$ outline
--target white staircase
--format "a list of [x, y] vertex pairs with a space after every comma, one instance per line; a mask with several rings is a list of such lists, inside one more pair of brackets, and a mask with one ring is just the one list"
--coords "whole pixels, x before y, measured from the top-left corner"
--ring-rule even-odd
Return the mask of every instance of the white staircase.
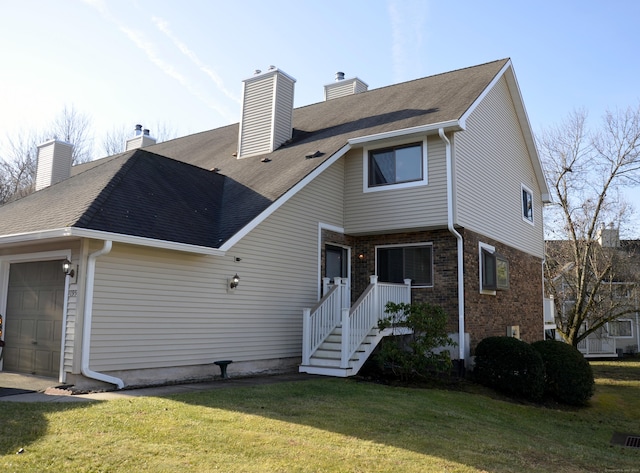
[[[299, 368], [300, 372], [340, 377], [356, 375], [383, 337], [391, 334], [391, 329], [381, 331], [377, 328], [378, 320], [384, 316], [384, 307], [388, 301], [410, 303], [410, 280], [402, 284], [377, 283], [377, 276], [371, 276], [371, 284], [352, 308], [340, 308], [345, 304], [345, 291], [348, 295], [347, 281], [338, 277], [315, 308], [304, 310], [303, 331], [303, 361]], [[394, 334], [398, 334], [397, 327]]]

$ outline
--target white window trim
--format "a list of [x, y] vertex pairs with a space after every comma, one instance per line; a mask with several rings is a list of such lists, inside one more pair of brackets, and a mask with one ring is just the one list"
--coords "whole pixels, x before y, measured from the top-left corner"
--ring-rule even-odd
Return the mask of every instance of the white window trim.
[[[520, 205], [520, 214], [523, 221], [533, 226], [535, 225], [535, 213], [534, 198], [533, 200], [534, 195], [533, 191], [529, 188], [523, 184], [521, 184], [521, 188], [519, 201]], [[523, 200], [523, 191], [527, 192], [531, 195], [532, 203], [532, 215], [531, 220], [525, 217], [524, 213]]]
[[[363, 147], [363, 192], [368, 193], [409, 188], [428, 185], [428, 154], [427, 137], [425, 136], [422, 140], [418, 139], [407, 139], [379, 142], [375, 144], [370, 144]], [[414, 181], [387, 185], [369, 186], [369, 151], [374, 151], [378, 149], [413, 144], [421, 141], [422, 145], [422, 162], [423, 174], [422, 179]]]
[[483, 284], [482, 277], [483, 273], [482, 260], [482, 251], [483, 249], [490, 252], [490, 253], [494, 254], [496, 250], [494, 246], [481, 242], [479, 242], [478, 251], [478, 267], [479, 273], [478, 271], [479, 280], [480, 294], [491, 295], [496, 295], [497, 291], [495, 290], [487, 290], [483, 289]]
[[634, 324], [632, 319], [622, 318], [607, 323], [607, 332], [610, 333], [610, 329], [609, 324], [612, 322], [629, 322], [631, 331], [631, 334], [627, 336], [615, 335], [609, 335], [613, 338], [620, 339], [633, 339], [634, 337], [634, 332], [633, 328]]
[[376, 275], [377, 277], [378, 261], [378, 250], [379, 248], [418, 247], [424, 247], [428, 246], [431, 247], [431, 253], [432, 257], [431, 261], [432, 279], [432, 285], [412, 285], [410, 289], [419, 288], [434, 288], [434, 281], [435, 277], [434, 270], [433, 242], [419, 242], [421, 243], [392, 244], [380, 245], [376, 245], [374, 249], [375, 253], [375, 265]]

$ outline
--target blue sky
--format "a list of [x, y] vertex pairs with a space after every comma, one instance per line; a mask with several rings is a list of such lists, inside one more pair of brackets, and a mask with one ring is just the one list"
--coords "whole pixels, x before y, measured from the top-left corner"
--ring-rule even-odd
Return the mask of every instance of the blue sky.
[[[640, 3], [635, 0], [474, 1], [384, 0], [261, 0], [209, 1], [128, 0], [3, 0], [0, 16], [0, 138], [17, 131], [43, 127], [67, 104], [91, 116], [97, 140], [113, 127], [164, 124], [183, 135], [233, 123], [239, 120], [241, 81], [273, 64], [296, 78], [296, 107], [323, 100], [323, 85], [333, 81], [336, 70], [363, 79], [371, 89], [507, 57], [512, 59], [533, 131], [558, 123], [573, 109], [584, 107], [595, 124], [607, 108], [637, 106], [640, 100], [639, 27]], [[640, 192], [633, 194], [640, 208]]]

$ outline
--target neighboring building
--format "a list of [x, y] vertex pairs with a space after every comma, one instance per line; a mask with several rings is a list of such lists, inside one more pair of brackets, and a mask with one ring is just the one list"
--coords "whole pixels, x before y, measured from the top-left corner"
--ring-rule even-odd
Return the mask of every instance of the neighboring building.
[[[613, 251], [614, 269], [612, 280], [603, 282], [600, 291], [600, 301], [616, 307], [615, 312], [623, 314], [615, 320], [610, 321], [578, 343], [577, 348], [587, 357], [594, 358], [617, 357], [627, 354], [636, 355], [640, 344], [640, 240], [620, 240], [618, 228], [602, 228], [598, 234], [598, 243], [601, 248]], [[547, 282], [546, 287], [549, 297], [545, 301], [545, 320], [546, 338], [562, 339], [556, 332], [556, 314], [562, 321], [566, 318], [565, 314], [575, 302], [575, 296], [570, 279], [566, 275], [573, 266], [568, 261], [562, 259], [569, 247], [569, 241], [547, 241], [547, 255], [557, 261], [558, 268], [564, 268], [553, 281]], [[562, 297], [558, 300], [553, 299], [552, 286], [557, 286], [556, 292]]]
[[[347, 376], [355, 373], [373, 346], [368, 344], [385, 300], [430, 302], [442, 305], [450, 315], [450, 331], [461, 343], [452, 351], [462, 367], [479, 341], [488, 336], [510, 334], [531, 342], [543, 338], [542, 260], [545, 254], [541, 211], [548, 192], [511, 61], [506, 59], [369, 91], [361, 79], [342, 79], [325, 87], [325, 102], [293, 109], [294, 78], [273, 67], [244, 81], [241, 123], [156, 144], [145, 131], [124, 153], [74, 167], [70, 177], [0, 209], [0, 311], [4, 316], [6, 348], [3, 369], [57, 377], [78, 387], [110, 382], [118, 387], [205, 378], [217, 373], [214, 360], [234, 360], [227, 370], [232, 376], [292, 370]], [[70, 262], [66, 277], [60, 268], [64, 259]], [[339, 278], [332, 286], [324, 278]], [[60, 165], [53, 152], [52, 167]]]

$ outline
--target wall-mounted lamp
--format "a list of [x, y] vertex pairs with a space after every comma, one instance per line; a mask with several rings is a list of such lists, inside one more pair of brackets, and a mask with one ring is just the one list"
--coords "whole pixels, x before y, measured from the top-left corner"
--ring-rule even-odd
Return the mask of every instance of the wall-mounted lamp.
[[232, 292], [235, 291], [239, 284], [240, 279], [237, 273], [227, 281], [229, 282], [228, 286], [228, 292]]
[[74, 266], [70, 260], [66, 259], [65, 259], [62, 264], [62, 269], [64, 274], [72, 278], [75, 276], [75, 271]]

